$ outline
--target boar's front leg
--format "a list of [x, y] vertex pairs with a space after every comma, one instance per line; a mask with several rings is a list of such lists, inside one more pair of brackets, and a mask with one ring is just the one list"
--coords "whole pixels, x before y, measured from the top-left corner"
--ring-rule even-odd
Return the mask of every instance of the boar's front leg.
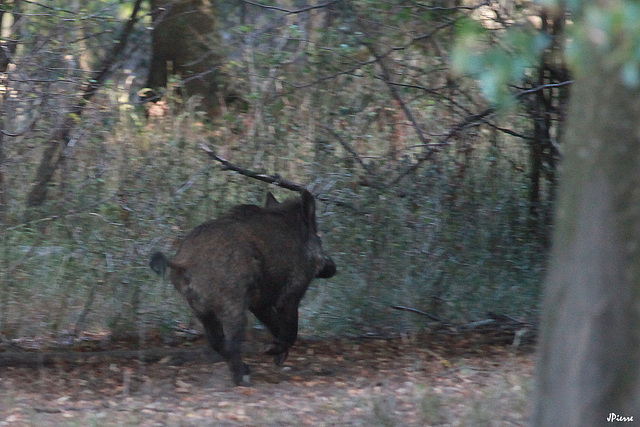
[[265, 353], [269, 355], [273, 355], [276, 366], [281, 366], [288, 356], [288, 350], [279, 338], [282, 335], [280, 329], [280, 317], [275, 307], [270, 306], [252, 310], [252, 312], [260, 322], [265, 325], [275, 339], [268, 348]]
[[268, 307], [261, 310], [257, 310], [253, 311], [254, 315], [266, 326], [275, 338], [267, 350], [265, 354], [273, 355], [275, 364], [280, 367], [287, 359], [289, 348], [294, 345], [297, 338], [298, 330], [298, 310], [299, 300], [294, 298], [286, 298], [276, 307]]

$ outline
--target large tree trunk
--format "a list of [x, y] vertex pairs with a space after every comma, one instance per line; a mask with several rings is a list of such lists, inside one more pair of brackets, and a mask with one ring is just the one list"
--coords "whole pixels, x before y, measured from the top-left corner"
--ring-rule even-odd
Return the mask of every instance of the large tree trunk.
[[604, 426], [611, 413], [640, 420], [640, 88], [626, 87], [621, 80], [619, 67], [601, 57], [601, 49], [594, 47], [574, 85], [571, 99], [550, 266], [544, 301], [536, 402], [532, 426]]
[[152, 61], [146, 86], [152, 89], [166, 88], [169, 75], [174, 74], [182, 78], [185, 96], [201, 95], [203, 104], [208, 113], [215, 115], [227, 96], [226, 85], [219, 70], [225, 56], [217, 23], [217, 11], [214, 0], [150, 0], [153, 19], [152, 48]]

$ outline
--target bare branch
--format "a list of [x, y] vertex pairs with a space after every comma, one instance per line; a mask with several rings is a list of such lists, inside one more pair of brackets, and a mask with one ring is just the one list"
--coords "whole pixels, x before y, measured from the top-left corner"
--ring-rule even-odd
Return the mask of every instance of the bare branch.
[[307, 12], [311, 10], [323, 8], [344, 1], [342, 0], [335, 0], [329, 1], [325, 3], [317, 5], [312, 5], [301, 8], [302, 9], [291, 10], [276, 6], [271, 6], [247, 0], [243, 0], [244, 3], [249, 5], [256, 6], [261, 8], [270, 10], [274, 10], [288, 14], [297, 14]]
[[520, 98], [526, 95], [538, 92], [542, 90], [561, 87], [573, 84], [573, 80], [568, 80], [562, 82], [546, 84], [540, 85], [527, 90], [523, 90], [516, 95], [516, 98]]
[[[401, 172], [389, 185], [396, 185], [405, 177], [417, 169], [423, 163], [428, 160], [438, 151], [438, 147], [448, 145], [449, 141], [463, 130], [467, 128], [477, 126], [486, 120], [483, 120], [495, 112], [495, 108], [488, 108], [477, 114], [472, 114], [468, 116], [455, 126], [443, 137], [435, 143], [424, 145], [436, 147], [425, 153], [414, 163]], [[546, 89], [560, 87], [572, 84], [572, 80], [551, 84], [542, 85], [526, 90], [522, 91], [516, 95], [516, 98], [521, 98], [527, 95]], [[508, 129], [499, 127], [493, 124], [488, 124], [501, 132], [526, 140], [531, 138]], [[393, 83], [387, 82], [391, 86]]]
[[[237, 172], [245, 176], [290, 190], [300, 192], [307, 190], [306, 187], [301, 184], [286, 180], [277, 175], [270, 175], [257, 172], [241, 167], [230, 162], [226, 159], [218, 155], [211, 149], [204, 144], [200, 144], [200, 148], [207, 153], [210, 158], [222, 164], [223, 170], [229, 170]], [[344, 201], [331, 198], [317, 194], [313, 195], [320, 201], [332, 203], [337, 206], [344, 207], [364, 215], [366, 213], [359, 208], [358, 208]]]
[[64, 12], [70, 14], [74, 14], [74, 12], [70, 10], [65, 9], [51, 6], [35, 1], [31, 0], [24, 0], [25, 3], [31, 4], [42, 8], [51, 10], [57, 12]]
[[376, 61], [380, 67], [382, 80], [386, 83], [393, 98], [398, 102], [407, 118], [411, 123], [421, 143], [427, 145], [429, 141], [424, 134], [413, 113], [401, 96], [396, 86], [391, 83], [392, 82], [390, 74], [382, 59], [372, 44], [366, 44], [367, 47], [376, 59]]
[[489, 108], [480, 113], [468, 116], [452, 129], [434, 145], [432, 149], [423, 154], [416, 162], [409, 166], [388, 184], [391, 185], [396, 185], [405, 177], [420, 167], [420, 165], [431, 158], [435, 153], [439, 151], [439, 147], [447, 145], [451, 139], [463, 130], [469, 127], [477, 126], [486, 117], [494, 113], [494, 108]]
[[367, 173], [371, 174], [371, 170], [368, 165], [364, 162], [360, 156], [351, 146], [348, 142], [344, 140], [344, 138], [334, 130], [328, 126], [322, 125], [323, 128], [332, 134], [348, 153], [350, 153], [357, 163], [361, 165], [362, 167]]
[[207, 153], [210, 158], [221, 163], [223, 166], [223, 170], [229, 170], [237, 172], [248, 177], [294, 191], [301, 192], [307, 189], [302, 185], [301, 184], [286, 180], [277, 175], [270, 175], [257, 172], [241, 167], [230, 162], [226, 159], [218, 155], [211, 149], [204, 144], [200, 144], [200, 148]]

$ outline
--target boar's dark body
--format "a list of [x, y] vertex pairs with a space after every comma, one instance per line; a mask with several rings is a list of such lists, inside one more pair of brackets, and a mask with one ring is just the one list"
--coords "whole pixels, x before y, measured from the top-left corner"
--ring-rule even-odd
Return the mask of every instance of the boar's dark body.
[[159, 274], [164, 274], [167, 266], [171, 268], [170, 280], [188, 302], [202, 323], [211, 347], [226, 359], [236, 385], [249, 384], [249, 369], [241, 360], [240, 347], [245, 335], [247, 308], [273, 333], [274, 341], [266, 352], [274, 356], [275, 364], [280, 365], [286, 360], [289, 349], [297, 340], [299, 304], [314, 277], [329, 278], [335, 274], [336, 268], [332, 259], [323, 253], [319, 236], [318, 238], [313, 195], [305, 191], [301, 197], [280, 203], [269, 193], [265, 207], [250, 205], [236, 206], [218, 219], [201, 224], [186, 236], [174, 258], [169, 261], [160, 251], [151, 257], [150, 267]]

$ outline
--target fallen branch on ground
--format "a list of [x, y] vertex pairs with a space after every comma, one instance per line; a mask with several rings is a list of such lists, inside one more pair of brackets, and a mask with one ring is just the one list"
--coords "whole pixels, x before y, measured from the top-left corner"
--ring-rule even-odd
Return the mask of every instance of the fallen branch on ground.
[[188, 362], [205, 360], [214, 362], [221, 361], [221, 357], [206, 347], [198, 347], [196, 348], [158, 348], [135, 350], [112, 350], [92, 352], [71, 351], [35, 352], [20, 351], [0, 353], [0, 367], [17, 366], [29, 367], [48, 366], [61, 362], [68, 363], [85, 363], [98, 362], [106, 360], [137, 360], [148, 363], [166, 363], [170, 365], [180, 365]]

